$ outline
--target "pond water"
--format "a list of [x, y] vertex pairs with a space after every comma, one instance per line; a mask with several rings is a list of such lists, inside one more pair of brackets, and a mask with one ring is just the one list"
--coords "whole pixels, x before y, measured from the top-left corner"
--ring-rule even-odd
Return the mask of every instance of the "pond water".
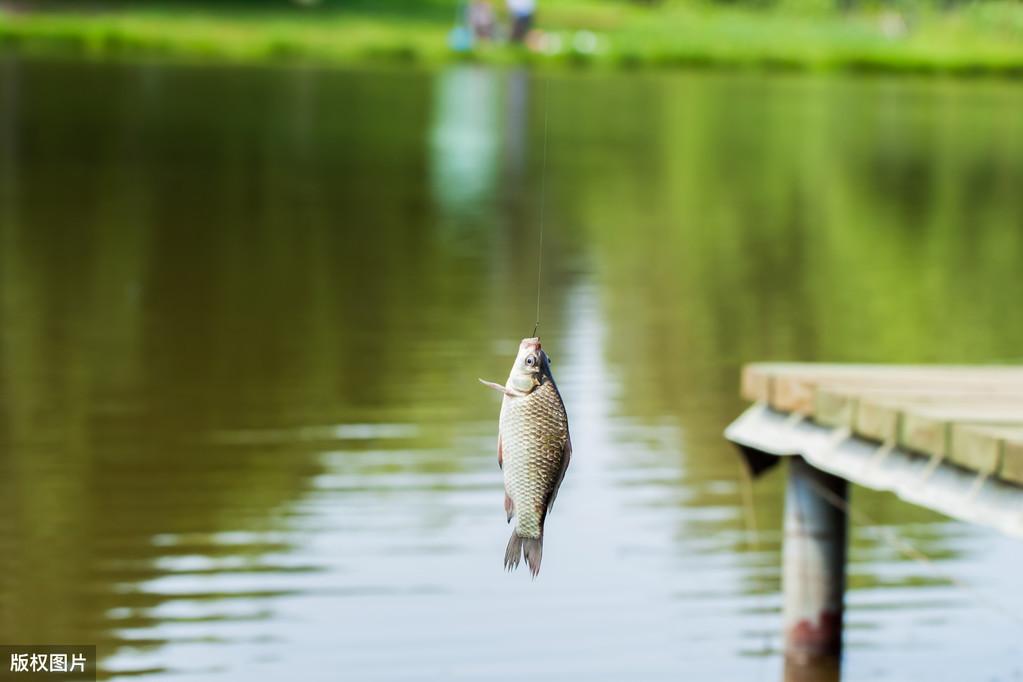
[[[0, 58], [0, 642], [98, 643], [103, 677], [196, 680], [780, 680], [780, 527], [784, 476], [776, 470], [748, 487], [742, 464], [720, 433], [741, 410], [737, 372], [745, 361], [1018, 362], [1023, 354], [1023, 192], [1023, 91], [1016, 84], [709, 74], [530, 74], [464, 66], [426, 73], [56, 63]], [[1023, 544], [903, 503], [890, 495], [855, 489], [853, 504], [871, 519], [852, 528], [844, 680], [1023, 680], [1020, 623], [1004, 612], [1023, 613]], [[477, 376], [504, 381], [519, 339], [533, 327], [544, 110], [549, 116], [541, 335], [569, 409], [576, 454], [550, 521], [540, 577], [501, 570], [507, 535], [495, 445], [499, 397], [476, 383]], [[885, 536], [890, 530], [921, 549], [933, 565], [906, 560]]]

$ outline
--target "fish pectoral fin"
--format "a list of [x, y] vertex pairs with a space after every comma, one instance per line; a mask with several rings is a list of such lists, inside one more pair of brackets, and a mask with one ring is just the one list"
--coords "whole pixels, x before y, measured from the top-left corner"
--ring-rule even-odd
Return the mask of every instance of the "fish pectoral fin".
[[502, 393], [506, 391], [506, 387], [496, 383], [492, 382], [479, 378], [479, 382], [484, 385], [498, 391]]
[[516, 391], [505, 386], [479, 378], [480, 383], [499, 392], [511, 397], [521, 397], [527, 394], [525, 393]]

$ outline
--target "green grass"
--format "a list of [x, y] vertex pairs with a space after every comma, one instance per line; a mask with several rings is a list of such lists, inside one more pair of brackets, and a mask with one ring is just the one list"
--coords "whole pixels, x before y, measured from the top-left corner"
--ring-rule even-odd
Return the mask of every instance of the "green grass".
[[843, 15], [827, 5], [807, 5], [821, 0], [783, 0], [768, 9], [667, 1], [653, 6], [594, 0], [541, 1], [540, 24], [551, 40], [542, 55], [502, 45], [481, 45], [468, 54], [456, 54], [447, 47], [447, 35], [453, 24], [454, 9], [450, 1], [352, 0], [341, 9], [329, 6], [307, 8], [271, 3], [162, 5], [142, 2], [129, 6], [89, 3], [88, 9], [34, 4], [32, 11], [0, 12], [0, 47], [31, 53], [63, 53], [96, 57], [156, 55], [183, 59], [246, 62], [300, 61], [322, 64], [388, 63], [436, 64], [461, 59], [486, 62], [606, 68], [675, 67], [717, 67], [798, 70], [878, 71], [922, 73], [1023, 75], [1023, 4], [998, 0], [941, 11], [922, 5], [905, 7], [901, 13], [868, 8]]

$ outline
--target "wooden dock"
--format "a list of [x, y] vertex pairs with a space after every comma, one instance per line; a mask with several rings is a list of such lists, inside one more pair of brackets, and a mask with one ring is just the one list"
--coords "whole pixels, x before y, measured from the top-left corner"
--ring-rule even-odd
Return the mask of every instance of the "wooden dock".
[[750, 364], [742, 370], [741, 393], [754, 404], [726, 429], [725, 436], [739, 447], [755, 475], [788, 458], [790, 462], [785, 517], [784, 571], [786, 652], [790, 661], [807, 662], [840, 652], [845, 568], [847, 482], [894, 493], [910, 502], [968, 522], [983, 524], [1023, 540], [1023, 367], [901, 366], [796, 364]]
[[968, 470], [977, 471], [1023, 485], [1023, 367], [937, 367], [756, 364], [745, 367], [742, 379], [742, 396], [780, 412], [801, 414], [824, 426], [849, 428], [853, 435], [875, 442], [891, 444], [922, 455], [941, 457]]

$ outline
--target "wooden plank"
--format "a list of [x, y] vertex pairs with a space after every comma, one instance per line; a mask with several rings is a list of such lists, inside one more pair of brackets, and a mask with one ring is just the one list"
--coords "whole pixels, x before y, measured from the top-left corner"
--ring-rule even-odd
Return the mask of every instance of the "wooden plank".
[[777, 410], [812, 414], [815, 388], [821, 384], [868, 388], [903, 387], [961, 389], [1015, 388], [1023, 391], [1023, 366], [984, 366], [978, 367], [958, 366], [847, 365], [780, 364], [761, 363], [748, 365], [743, 369], [742, 388], [743, 396], [748, 399], [768, 402]]
[[1004, 443], [1001, 467], [998, 475], [1005, 480], [1016, 484], [1023, 485], [1023, 433], [1017, 436], [1006, 438]]
[[855, 432], [863, 437], [885, 443], [895, 443], [898, 438], [902, 409], [898, 406], [883, 402], [871, 401], [859, 401], [852, 428]]
[[953, 424], [951, 434], [950, 451], [948, 457], [949, 461], [966, 469], [991, 475], [1000, 472], [1003, 447], [1003, 439], [997, 430], [987, 427], [980, 427], [973, 425]]
[[[878, 399], [864, 397], [856, 399], [854, 411], [851, 402], [830, 413], [822, 424], [832, 426], [847, 425], [860, 437], [881, 442], [891, 442], [924, 454], [944, 456], [948, 455], [951, 436], [951, 425], [956, 423], [1002, 425], [1023, 424], [1023, 401], [1010, 399], [998, 399], [994, 397], [963, 404], [958, 403], [958, 399], [947, 398], [946, 402], [926, 401], [920, 403], [902, 402], [886, 397]], [[839, 422], [846, 414], [850, 414], [850, 421]]]
[[766, 369], [766, 365], [750, 364], [744, 366], [741, 375], [741, 395], [744, 399], [756, 402], [767, 402], [769, 398], [770, 371]]
[[1023, 430], [998, 428], [999, 425], [1023, 424], [1023, 399], [1013, 393], [1003, 394], [971, 393], [956, 391], [948, 391], [921, 395], [910, 392], [892, 391], [874, 391], [858, 394], [846, 388], [822, 388], [817, 391], [814, 420], [826, 426], [849, 426], [856, 435], [880, 442], [892, 442], [906, 449], [933, 456], [941, 456], [964, 468], [998, 476], [1002, 466], [1003, 439], [1006, 433], [1023, 435]]
[[910, 406], [903, 410], [897, 443], [902, 447], [929, 455], [947, 456], [951, 454], [952, 428], [954, 424], [973, 425], [1006, 425], [1023, 424], [1023, 407], [1008, 405], [990, 405], [968, 404], [959, 406], [945, 405], [924, 408], [916, 406]]
[[766, 402], [779, 411], [800, 413], [825, 426], [847, 426], [858, 436], [878, 442], [889, 442], [901, 448], [931, 456], [941, 456], [960, 467], [993, 476], [1023, 486], [1023, 366], [980, 366], [819, 365], [813, 364], [765, 363], [744, 366], [741, 389], [745, 398]]
[[812, 414], [815, 421], [826, 426], [848, 426], [852, 428], [861, 394], [855, 391], [841, 387], [834, 387], [830, 386], [818, 386], [815, 392]]
[[1003, 405], [1009, 403], [1023, 405], [1023, 389], [1013, 386], [1002, 386], [984, 390], [972, 389], [951, 389], [946, 387], [926, 388], [900, 386], [893, 388], [861, 388], [828, 383], [816, 387], [812, 412], [813, 419], [822, 425], [855, 427], [857, 410], [862, 402], [870, 402], [876, 405], [893, 404], [926, 406], [952, 402], [961, 403]]
[[868, 373], [877, 376], [915, 374], [960, 374], [1002, 376], [1013, 373], [1018, 378], [1023, 376], [1023, 364], [1007, 365], [970, 365], [912, 364], [802, 363], [783, 363], [761, 362], [746, 364], [743, 368], [753, 373], [790, 376], [795, 375], [818, 379], [833, 376], [840, 378], [846, 376], [856, 376]]
[[980, 375], [929, 373], [922, 372], [918, 374], [877, 376], [869, 374], [841, 378], [829, 377], [818, 379], [771, 377], [770, 404], [777, 410], [810, 413], [814, 410], [815, 395], [818, 388], [824, 386], [834, 389], [845, 389], [850, 392], [903, 391], [910, 394], [943, 393], [1018, 395], [1023, 394], [1023, 379], [1012, 376], [1001, 378], [989, 376], [985, 373]]
[[990, 473], [992, 461], [997, 462], [993, 472], [997, 477], [1019, 484], [1023, 484], [1023, 427], [956, 425], [953, 431], [953, 461], [969, 469]]

